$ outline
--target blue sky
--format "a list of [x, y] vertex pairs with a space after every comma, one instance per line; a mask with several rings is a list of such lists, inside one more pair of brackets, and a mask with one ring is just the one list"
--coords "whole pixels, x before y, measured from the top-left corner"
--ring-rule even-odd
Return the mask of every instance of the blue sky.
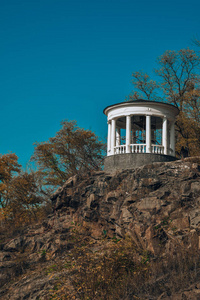
[[0, 0], [0, 38], [1, 42], [0, 53], [0, 153], [12, 152], [17, 154], [20, 162], [25, 167], [34, 149], [33, 143], [44, 141], [53, 136], [60, 128], [60, 122], [65, 119], [72, 120], [77, 120], [78, 126], [91, 130], [105, 140], [107, 132], [107, 123], [102, 111], [106, 106], [123, 101], [132, 90], [131, 79], [132, 72], [140, 70], [150, 73], [156, 66], [156, 58], [163, 54], [165, 50], [178, 50], [189, 47], [194, 48], [191, 41], [195, 37], [200, 37], [200, 1], [196, 0], [186, 1], [173, 0], [166, 1], [106, 0], [76, 0], [72, 1], [64, 0]]

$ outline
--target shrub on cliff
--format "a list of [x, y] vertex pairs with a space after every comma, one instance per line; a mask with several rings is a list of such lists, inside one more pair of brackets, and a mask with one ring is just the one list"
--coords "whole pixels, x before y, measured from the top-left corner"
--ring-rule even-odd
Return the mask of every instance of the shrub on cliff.
[[55, 137], [51, 138], [46, 142], [37, 143], [32, 157], [32, 161], [35, 161], [38, 166], [39, 172], [43, 178], [44, 185], [56, 187], [61, 185], [71, 176], [76, 174], [101, 169], [103, 162], [103, 153], [104, 145], [92, 131], [83, 129], [78, 127], [75, 121], [61, 121], [62, 128], [56, 133]]
[[40, 179], [37, 172], [23, 172], [21, 166], [18, 162], [18, 158], [15, 154], [11, 153], [9, 154], [0, 155], [0, 213], [1, 227], [0, 229], [1, 233], [5, 233], [5, 229], [7, 230], [11, 229], [14, 230], [26, 224], [30, 224], [32, 221], [37, 220], [44, 207], [40, 205], [45, 203], [45, 196], [41, 188]]

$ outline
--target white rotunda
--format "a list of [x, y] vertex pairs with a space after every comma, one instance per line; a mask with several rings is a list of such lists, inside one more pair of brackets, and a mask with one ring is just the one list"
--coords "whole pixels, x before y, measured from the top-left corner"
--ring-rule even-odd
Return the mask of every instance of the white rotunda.
[[151, 162], [175, 160], [175, 119], [180, 110], [173, 105], [161, 102], [141, 100], [135, 100], [116, 104], [109, 106], [104, 109], [104, 113], [107, 117], [108, 128], [107, 149], [107, 155], [104, 165], [105, 171], [112, 171], [117, 169], [134, 168]]

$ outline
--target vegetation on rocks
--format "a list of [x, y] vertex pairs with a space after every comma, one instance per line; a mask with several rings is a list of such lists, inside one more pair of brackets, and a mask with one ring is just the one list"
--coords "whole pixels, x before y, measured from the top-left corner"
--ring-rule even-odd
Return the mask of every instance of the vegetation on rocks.
[[130, 99], [166, 100], [181, 109], [176, 123], [177, 155], [180, 159], [181, 148], [187, 148], [191, 157], [174, 162], [150, 164], [136, 169], [126, 170], [113, 174], [102, 172], [104, 145], [92, 131], [79, 128], [75, 122], [64, 121], [60, 130], [46, 142], [36, 143], [32, 160], [37, 170], [23, 171], [15, 154], [0, 155], [0, 298], [5, 300], [40, 299], [112, 300], [153, 299], [162, 300], [199, 299], [200, 293], [200, 159], [198, 155], [200, 150], [199, 79], [198, 70], [200, 59], [192, 49], [177, 51], [167, 51], [159, 59], [159, 68], [155, 71], [160, 78], [159, 82], [152, 81], [148, 75], [141, 72], [133, 72], [133, 85], [138, 90], [131, 95]]
[[38, 167], [39, 172], [43, 179], [43, 185], [57, 187], [62, 185], [68, 178], [76, 174], [82, 174], [89, 171], [98, 170], [103, 166], [103, 144], [92, 131], [83, 129], [78, 127], [75, 121], [64, 121], [61, 123], [62, 127], [54, 137], [49, 139], [49, 141], [36, 144], [32, 160], [36, 162]]
[[200, 269], [199, 240], [200, 212], [199, 208], [200, 194], [200, 158], [196, 157], [178, 161], [165, 163], [156, 163], [135, 169], [122, 171], [116, 174], [107, 174], [102, 171], [86, 173], [82, 176], [78, 174], [68, 179], [52, 196], [52, 203], [53, 211], [42, 221], [25, 227], [22, 232], [10, 234], [1, 231], [0, 262], [0, 299], [6, 299], [98, 299], [185, 299], [198, 299], [200, 292]]
[[14, 231], [19, 228], [25, 225], [30, 224], [42, 218], [46, 215], [46, 211], [50, 212], [49, 211], [47, 203], [49, 203], [49, 200], [42, 191], [40, 181], [37, 172], [32, 172], [23, 171], [20, 164], [18, 162], [18, 157], [14, 154], [6, 154], [0, 156], [0, 228], [2, 232]]
[[35, 164], [36, 170], [23, 171], [22, 167], [18, 162], [18, 157], [14, 154], [6, 154], [0, 156], [0, 221], [1, 231], [13, 231], [22, 229], [25, 226], [34, 222], [41, 220], [48, 215], [51, 210], [50, 195], [57, 187], [61, 185], [71, 176], [77, 174], [83, 174], [86, 172], [101, 169], [103, 161], [104, 145], [93, 132], [78, 127], [75, 121], [62, 121], [62, 128], [58, 131], [55, 137], [51, 138], [46, 142], [36, 143], [32, 160]]

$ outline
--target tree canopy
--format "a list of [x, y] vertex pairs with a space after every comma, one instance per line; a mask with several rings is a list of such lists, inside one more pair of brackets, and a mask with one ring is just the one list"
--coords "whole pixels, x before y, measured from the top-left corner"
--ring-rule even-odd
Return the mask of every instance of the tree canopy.
[[9, 193], [11, 186], [11, 182], [14, 175], [15, 174], [19, 174], [21, 170], [21, 166], [18, 162], [18, 158], [15, 154], [11, 153], [11, 154], [0, 155], [0, 206], [5, 207], [8, 205], [9, 199]]
[[180, 155], [181, 149], [183, 147], [188, 149], [190, 156], [197, 155], [200, 150], [200, 78], [199, 73], [200, 61], [200, 57], [195, 51], [188, 48], [189, 49], [183, 49], [179, 51], [167, 51], [157, 59], [157, 67], [154, 71], [154, 80], [147, 74], [141, 71], [137, 71], [132, 74], [132, 80], [135, 90], [129, 96], [128, 100], [142, 99], [167, 102], [173, 104], [180, 109], [180, 113], [176, 122], [176, 140], [177, 138], [176, 149], [177, 155]]
[[23, 171], [21, 166], [18, 162], [18, 158], [15, 154], [12, 153], [8, 154], [0, 155], [0, 214], [1, 226], [3, 223], [6, 229], [10, 228], [9, 227], [13, 228], [21, 226], [22, 224], [26, 224], [38, 218], [38, 213], [42, 212], [44, 205], [46, 202], [45, 194], [43, 193], [42, 188], [40, 183], [40, 179], [37, 172], [29, 172]]
[[50, 195], [57, 187], [61, 185], [70, 177], [76, 174], [84, 175], [84, 173], [101, 169], [103, 164], [104, 144], [92, 131], [83, 129], [78, 127], [75, 121], [65, 121], [61, 122], [62, 128], [56, 133], [55, 137], [50, 138], [48, 141], [35, 144], [35, 149], [31, 160], [36, 163], [37, 167], [36, 171], [31, 170], [27, 171], [23, 171], [22, 167], [18, 162], [18, 157], [14, 154], [8, 154], [0, 155], [0, 227], [3, 226], [4, 230], [12, 230], [26, 224], [28, 224], [34, 221], [43, 219], [44, 215], [51, 210], [49, 203]]
[[77, 174], [82, 174], [88, 171], [98, 170], [102, 167], [103, 161], [103, 153], [104, 145], [92, 131], [83, 129], [78, 127], [75, 121], [64, 121], [61, 123], [62, 127], [56, 134], [55, 137], [50, 138], [47, 142], [36, 143], [34, 153], [32, 157], [32, 161], [35, 161], [38, 167], [40, 173], [44, 180], [44, 184], [48, 186], [58, 186], [63, 184], [70, 176]]

